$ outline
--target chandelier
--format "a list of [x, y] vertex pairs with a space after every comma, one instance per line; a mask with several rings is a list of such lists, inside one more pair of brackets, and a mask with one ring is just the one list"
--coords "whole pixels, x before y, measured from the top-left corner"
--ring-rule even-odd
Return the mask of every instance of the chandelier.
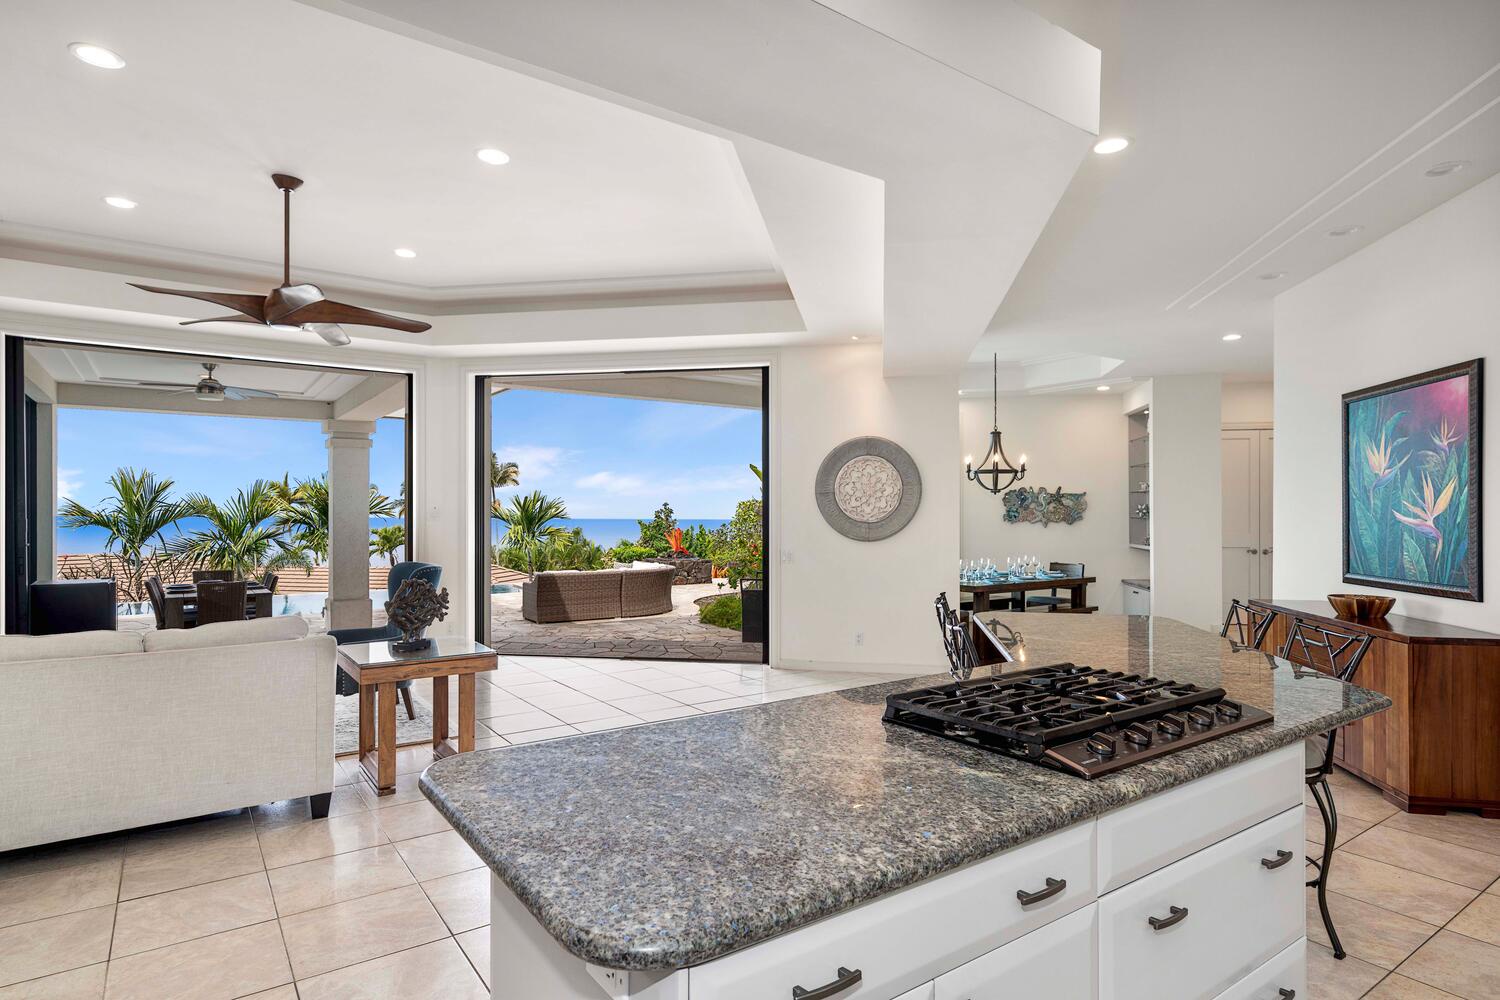
[[1013, 467], [1004, 452], [1001, 441], [1002, 435], [998, 425], [998, 354], [993, 359], [994, 418], [993, 427], [990, 433], [988, 450], [975, 469], [971, 456], [966, 457], [966, 477], [993, 494], [999, 494], [1024, 478], [1026, 470], [1026, 456], [1021, 454], [1019, 468]]

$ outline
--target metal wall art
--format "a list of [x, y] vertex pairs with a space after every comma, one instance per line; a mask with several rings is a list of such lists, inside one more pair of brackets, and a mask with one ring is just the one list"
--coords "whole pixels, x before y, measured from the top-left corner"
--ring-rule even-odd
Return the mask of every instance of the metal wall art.
[[1065, 493], [1060, 486], [1053, 492], [1025, 487], [1009, 490], [1003, 494], [1004, 518], [1005, 523], [1040, 523], [1045, 527], [1053, 523], [1074, 524], [1082, 519], [1087, 509], [1086, 492]]
[[891, 537], [907, 525], [915, 514], [921, 498], [921, 477], [911, 456], [894, 442], [879, 437], [863, 437], [850, 440], [833, 449], [820, 465], [815, 482], [815, 494], [820, 511], [827, 522], [839, 533], [857, 541], [875, 541]]

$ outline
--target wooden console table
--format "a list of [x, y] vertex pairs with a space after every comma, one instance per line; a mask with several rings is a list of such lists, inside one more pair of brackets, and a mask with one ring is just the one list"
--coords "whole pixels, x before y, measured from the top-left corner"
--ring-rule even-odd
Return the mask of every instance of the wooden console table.
[[[388, 642], [354, 643], [338, 646], [338, 664], [359, 686], [359, 759], [363, 775], [381, 796], [395, 792], [396, 717], [397, 681], [431, 678], [433, 687], [433, 759], [474, 750], [475, 729], [476, 673], [496, 670], [497, 654], [490, 648], [470, 640], [453, 638], [433, 638], [428, 649], [411, 653], [394, 652]], [[448, 677], [458, 676], [457, 747], [449, 738]]]
[[1269, 629], [1263, 648], [1274, 652], [1283, 646], [1293, 617], [1349, 632], [1369, 633], [1374, 639], [1353, 682], [1391, 697], [1393, 708], [1343, 727], [1336, 742], [1335, 763], [1380, 788], [1388, 801], [1411, 813], [1444, 813], [1450, 808], [1477, 809], [1486, 818], [1500, 818], [1500, 635], [1396, 615], [1371, 622], [1337, 618], [1325, 601], [1252, 601], [1280, 613]]

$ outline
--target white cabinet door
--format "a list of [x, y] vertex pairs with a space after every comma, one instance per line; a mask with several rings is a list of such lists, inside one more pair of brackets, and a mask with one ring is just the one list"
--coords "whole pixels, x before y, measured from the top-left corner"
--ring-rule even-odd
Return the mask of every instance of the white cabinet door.
[[1090, 1000], [1097, 996], [1097, 906], [1091, 906], [1071, 914], [937, 978], [934, 984], [934, 1000]]
[[1260, 527], [1261, 523], [1260, 460], [1259, 455], [1261, 430], [1224, 430], [1221, 436], [1223, 542], [1222, 597], [1226, 610], [1231, 599], [1238, 598], [1244, 600], [1260, 596]]
[[1259, 597], [1272, 597], [1273, 521], [1274, 432], [1270, 430], [1261, 431], [1259, 463], [1260, 467], [1260, 543], [1261, 547], [1260, 564]]
[[1128, 615], [1150, 615], [1150, 591], [1125, 584], [1124, 613]]
[[1215, 997], [1304, 936], [1305, 915], [1303, 862], [1305, 811], [1300, 805], [1101, 898], [1099, 905], [1100, 1000], [1161, 1000], [1168, 997]]
[[900, 996], [895, 1000], [932, 1000], [933, 996], [933, 983], [928, 982]]
[[1300, 939], [1214, 1000], [1226, 1000], [1313, 1000], [1307, 991], [1306, 962], [1306, 939]]

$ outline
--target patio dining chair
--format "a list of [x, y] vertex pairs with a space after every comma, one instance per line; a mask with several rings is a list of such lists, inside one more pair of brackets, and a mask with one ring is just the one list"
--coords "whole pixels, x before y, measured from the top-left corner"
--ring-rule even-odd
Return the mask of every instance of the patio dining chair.
[[233, 581], [235, 577], [234, 570], [195, 569], [192, 574], [193, 583], [197, 584], [206, 581]]
[[275, 594], [279, 580], [279, 575], [271, 571], [266, 571], [263, 575], [260, 582], [265, 588], [273, 594]]
[[[157, 629], [167, 629], [165, 592], [159, 577], [150, 575], [145, 581], [148, 599], [152, 607]], [[196, 608], [186, 608], [184, 612], [184, 626], [191, 627], [196, 624]]]
[[197, 624], [202, 625], [220, 622], [241, 621], [246, 620], [246, 584], [242, 581], [206, 580], [197, 584]]

